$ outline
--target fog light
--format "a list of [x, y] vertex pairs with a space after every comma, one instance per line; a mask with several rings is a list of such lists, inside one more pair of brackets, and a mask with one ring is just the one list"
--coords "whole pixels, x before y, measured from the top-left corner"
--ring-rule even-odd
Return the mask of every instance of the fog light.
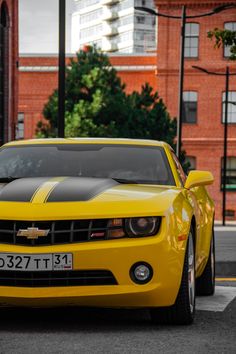
[[144, 262], [141, 262], [134, 264], [131, 269], [130, 272], [131, 279], [136, 283], [139, 284], [145, 284], [149, 282], [152, 279], [153, 273], [152, 267], [148, 264]]

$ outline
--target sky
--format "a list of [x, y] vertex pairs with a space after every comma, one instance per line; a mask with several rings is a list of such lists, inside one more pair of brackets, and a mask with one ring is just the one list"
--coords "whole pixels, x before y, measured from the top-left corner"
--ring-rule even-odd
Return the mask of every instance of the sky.
[[[41, 53], [49, 54], [58, 52], [58, 26], [59, 28], [58, 19], [58, 8], [59, 0], [19, 0], [19, 43], [20, 53], [30, 54], [31, 53]], [[74, 0], [66, 0], [67, 14], [67, 38], [66, 42], [67, 46], [67, 52], [70, 53], [71, 35], [71, 15], [74, 9]]]

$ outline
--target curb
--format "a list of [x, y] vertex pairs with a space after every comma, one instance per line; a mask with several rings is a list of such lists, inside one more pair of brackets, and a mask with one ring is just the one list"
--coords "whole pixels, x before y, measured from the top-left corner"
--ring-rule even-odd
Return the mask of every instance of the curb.
[[236, 261], [231, 262], [229, 261], [219, 261], [221, 262], [216, 262], [215, 268], [216, 276], [236, 276]]

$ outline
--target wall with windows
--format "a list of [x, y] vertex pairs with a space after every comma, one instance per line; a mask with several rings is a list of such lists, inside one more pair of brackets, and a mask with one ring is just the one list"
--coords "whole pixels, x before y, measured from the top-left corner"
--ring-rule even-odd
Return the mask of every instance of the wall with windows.
[[[191, 164], [198, 169], [213, 171], [215, 179], [214, 185], [209, 187], [216, 204], [216, 218], [221, 220], [222, 200], [222, 165], [224, 134], [225, 90], [225, 77], [208, 75], [193, 68], [193, 65], [205, 68], [209, 71], [224, 72], [228, 64], [231, 72], [236, 72], [235, 63], [228, 60], [229, 54], [229, 48], [216, 49], [213, 42], [207, 38], [207, 32], [217, 27], [236, 30], [236, 9], [231, 9], [209, 17], [205, 17], [188, 21], [186, 27], [184, 92], [183, 97], [184, 103], [182, 140], [184, 149], [191, 160]], [[178, 91], [180, 47], [180, 21], [160, 17], [158, 21], [158, 45], [157, 49], [158, 89], [172, 116], [178, 116]], [[228, 187], [226, 209], [230, 211], [230, 218], [236, 220], [236, 190], [232, 186], [235, 180], [236, 136], [236, 76], [230, 77], [229, 93], [228, 116], [229, 127], [228, 132], [228, 150], [227, 175]], [[187, 15], [194, 15], [209, 12], [215, 7], [227, 4], [226, 0], [219, 1], [207, 0], [198, 1], [156, 0], [155, 3], [158, 7], [158, 11], [173, 15], [181, 15], [181, 7], [184, 3], [187, 7]], [[235, 216], [233, 217], [232, 209]]]
[[18, 87], [17, 82], [18, 40], [18, 0], [0, 0], [0, 145], [14, 138], [15, 134], [15, 124], [17, 117], [17, 92]]
[[81, 48], [86, 44], [91, 44], [95, 43], [104, 51], [108, 52], [131, 53], [144, 53], [156, 49], [156, 19], [139, 11], [134, 10], [134, 6], [145, 6], [150, 8], [154, 8], [153, 0], [103, 0], [99, 1], [93, 0], [75, 0], [76, 6], [76, 11], [72, 16], [72, 53]]

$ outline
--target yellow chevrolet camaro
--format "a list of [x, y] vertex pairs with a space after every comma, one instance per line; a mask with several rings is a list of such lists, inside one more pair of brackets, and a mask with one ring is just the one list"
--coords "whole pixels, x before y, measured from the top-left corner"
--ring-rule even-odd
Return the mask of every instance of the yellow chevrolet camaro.
[[212, 173], [204, 171], [192, 171], [186, 177], [177, 158], [167, 143], [148, 140], [112, 139], [45, 139], [14, 142], [4, 145], [0, 150], [0, 306], [88, 306], [138, 308], [149, 308], [152, 320], [156, 323], [188, 324], [193, 321], [195, 309], [195, 294], [211, 296], [214, 292], [214, 238], [213, 231], [214, 205], [204, 186], [213, 182]]

